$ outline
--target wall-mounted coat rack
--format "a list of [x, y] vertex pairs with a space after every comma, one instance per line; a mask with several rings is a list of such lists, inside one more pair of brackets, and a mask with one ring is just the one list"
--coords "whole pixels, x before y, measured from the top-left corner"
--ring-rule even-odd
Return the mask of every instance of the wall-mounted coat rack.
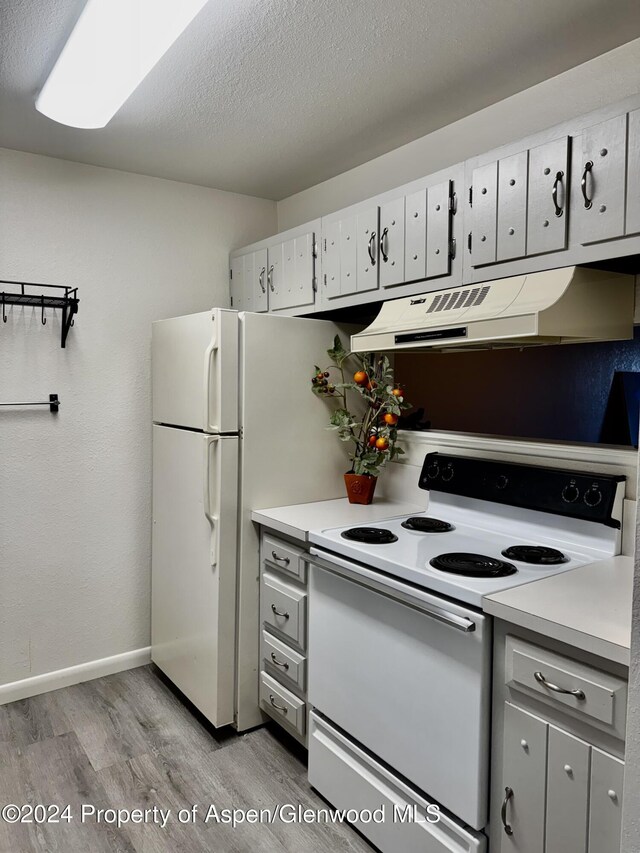
[[[78, 311], [79, 300], [77, 294], [77, 288], [71, 288], [66, 286], [41, 284], [4, 280], [0, 280], [3, 290], [0, 296], [2, 307], [2, 322], [7, 323], [6, 306], [11, 305], [19, 305], [36, 307], [41, 309], [41, 323], [46, 326], [45, 308], [60, 308], [62, 312], [61, 337], [61, 347], [64, 348], [70, 327], [74, 325], [74, 316]], [[4, 291], [4, 285], [9, 285], [13, 288], [8, 291]]]

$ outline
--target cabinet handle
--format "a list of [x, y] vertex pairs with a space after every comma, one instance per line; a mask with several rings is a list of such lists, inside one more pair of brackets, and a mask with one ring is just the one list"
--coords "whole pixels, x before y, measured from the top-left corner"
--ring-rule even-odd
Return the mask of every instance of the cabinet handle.
[[557, 171], [555, 179], [553, 185], [552, 194], [552, 198], [555, 209], [555, 215], [560, 218], [563, 214], [563, 208], [558, 205], [558, 186], [562, 183], [562, 179], [564, 176], [564, 171]]
[[278, 555], [277, 554], [273, 549], [272, 551], [272, 558], [273, 560], [283, 562], [287, 567], [290, 563], [290, 558], [286, 557], [282, 557]]
[[375, 266], [376, 261], [373, 249], [373, 244], [376, 238], [376, 233], [374, 230], [371, 234], [368, 245], [368, 251], [370, 259], [372, 266]]
[[269, 697], [271, 705], [277, 710], [282, 712], [286, 715], [288, 713], [288, 709], [284, 706], [278, 705], [275, 701], [273, 694], [269, 694]]
[[271, 265], [269, 269], [267, 277], [267, 281], [268, 285], [272, 292], [274, 292], [273, 275], [274, 269], [274, 265]]
[[275, 605], [271, 603], [271, 609], [273, 613], [277, 616], [287, 619], [291, 618], [288, 612], [284, 612], [278, 611]]
[[379, 243], [380, 252], [382, 257], [383, 262], [387, 263], [388, 259], [388, 255], [385, 251], [385, 241], [387, 237], [388, 233], [388, 229], [389, 228], [385, 227], [381, 235]]
[[586, 699], [584, 691], [580, 689], [566, 689], [547, 681], [542, 672], [538, 671], [534, 672], [534, 674], [536, 681], [551, 691], [556, 693], [570, 695], [581, 701]]
[[259, 275], [259, 284], [263, 294], [265, 294], [266, 290], [264, 282], [264, 276], [266, 271], [266, 267], [263, 266]]
[[271, 656], [272, 661], [276, 666], [280, 667], [285, 670], [285, 671], [289, 669], [289, 664], [286, 662], [282, 662], [277, 659], [276, 655], [272, 651]]
[[585, 209], [590, 209], [592, 206], [592, 199], [588, 196], [587, 189], [587, 176], [591, 171], [593, 167], [593, 161], [589, 160], [585, 164], [581, 180], [581, 189], [584, 201], [584, 205]]
[[505, 795], [501, 809], [501, 819], [505, 834], [509, 836], [513, 835], [513, 830], [511, 825], [507, 821], [506, 816], [508, 802], [513, 796], [513, 791], [508, 785], [505, 789]]

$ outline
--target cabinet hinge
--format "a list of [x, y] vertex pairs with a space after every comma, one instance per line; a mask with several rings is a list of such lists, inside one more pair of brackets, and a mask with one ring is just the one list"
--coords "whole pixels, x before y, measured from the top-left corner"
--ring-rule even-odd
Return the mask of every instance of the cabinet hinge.
[[456, 193], [452, 191], [449, 198], [449, 210], [453, 216], [457, 213], [457, 197]]
[[313, 292], [316, 293], [317, 291], [317, 277], [314, 276], [312, 280], [312, 284]]
[[469, 232], [467, 240], [467, 244], [469, 253], [473, 252], [472, 251], [472, 232]]
[[231, 268], [230, 270], [230, 274], [229, 277], [231, 281], [233, 277], [233, 272]]
[[312, 255], [315, 260], [318, 256], [318, 245], [317, 241], [314, 241], [313, 246]]
[[230, 306], [233, 307], [233, 296], [231, 296], [230, 299]]
[[449, 256], [452, 260], [456, 257], [456, 238], [454, 237], [450, 239], [449, 250]]
[[327, 241], [325, 237], [323, 241], [323, 247], [325, 253], [327, 250]]
[[323, 276], [323, 283], [326, 288], [327, 285], [327, 276], [326, 272]]
[[469, 186], [469, 191], [468, 202], [470, 207], [472, 207], [473, 203], [473, 186]]

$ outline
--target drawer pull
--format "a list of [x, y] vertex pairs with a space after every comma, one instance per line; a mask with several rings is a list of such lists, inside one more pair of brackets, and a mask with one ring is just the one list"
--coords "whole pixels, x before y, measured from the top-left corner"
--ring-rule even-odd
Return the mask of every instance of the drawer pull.
[[592, 199], [588, 196], [587, 185], [587, 176], [593, 168], [594, 163], [590, 160], [585, 163], [585, 165], [581, 180], [581, 191], [583, 196], [585, 209], [590, 209], [592, 206]]
[[508, 785], [505, 789], [505, 795], [501, 809], [501, 819], [505, 834], [509, 836], [513, 835], [513, 830], [511, 826], [507, 821], [507, 808], [509, 800], [513, 797], [513, 791]]
[[557, 171], [552, 190], [552, 198], [555, 209], [555, 215], [560, 218], [563, 214], [563, 208], [558, 205], [558, 187], [561, 183], [564, 176], [564, 171]]
[[276, 653], [271, 652], [271, 657], [272, 661], [275, 665], [284, 669], [285, 671], [289, 669], [289, 664], [286, 662], [282, 662], [278, 660], [275, 654]]
[[271, 604], [271, 609], [274, 614], [285, 619], [289, 619], [291, 615], [287, 612], [282, 612], [278, 610], [274, 604]]
[[538, 683], [542, 685], [551, 691], [556, 693], [570, 695], [581, 701], [585, 700], [586, 697], [584, 691], [580, 689], [566, 689], [547, 681], [541, 671], [534, 672], [534, 677]]
[[288, 711], [287, 707], [283, 706], [277, 704], [274, 698], [273, 694], [269, 694], [270, 704], [277, 710], [282, 712], [287, 715]]
[[280, 561], [284, 563], [287, 567], [290, 563], [290, 558], [288, 557], [282, 557], [277, 554], [273, 549], [272, 552], [272, 558], [276, 561]]

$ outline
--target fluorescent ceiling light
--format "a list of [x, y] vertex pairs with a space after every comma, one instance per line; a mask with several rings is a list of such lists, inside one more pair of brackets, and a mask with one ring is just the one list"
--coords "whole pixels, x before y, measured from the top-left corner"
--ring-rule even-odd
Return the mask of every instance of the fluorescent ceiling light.
[[97, 128], [104, 127], [163, 55], [209, 0], [88, 0], [85, 7], [43, 88], [36, 100], [36, 108], [46, 116], [63, 124], [81, 128]]

